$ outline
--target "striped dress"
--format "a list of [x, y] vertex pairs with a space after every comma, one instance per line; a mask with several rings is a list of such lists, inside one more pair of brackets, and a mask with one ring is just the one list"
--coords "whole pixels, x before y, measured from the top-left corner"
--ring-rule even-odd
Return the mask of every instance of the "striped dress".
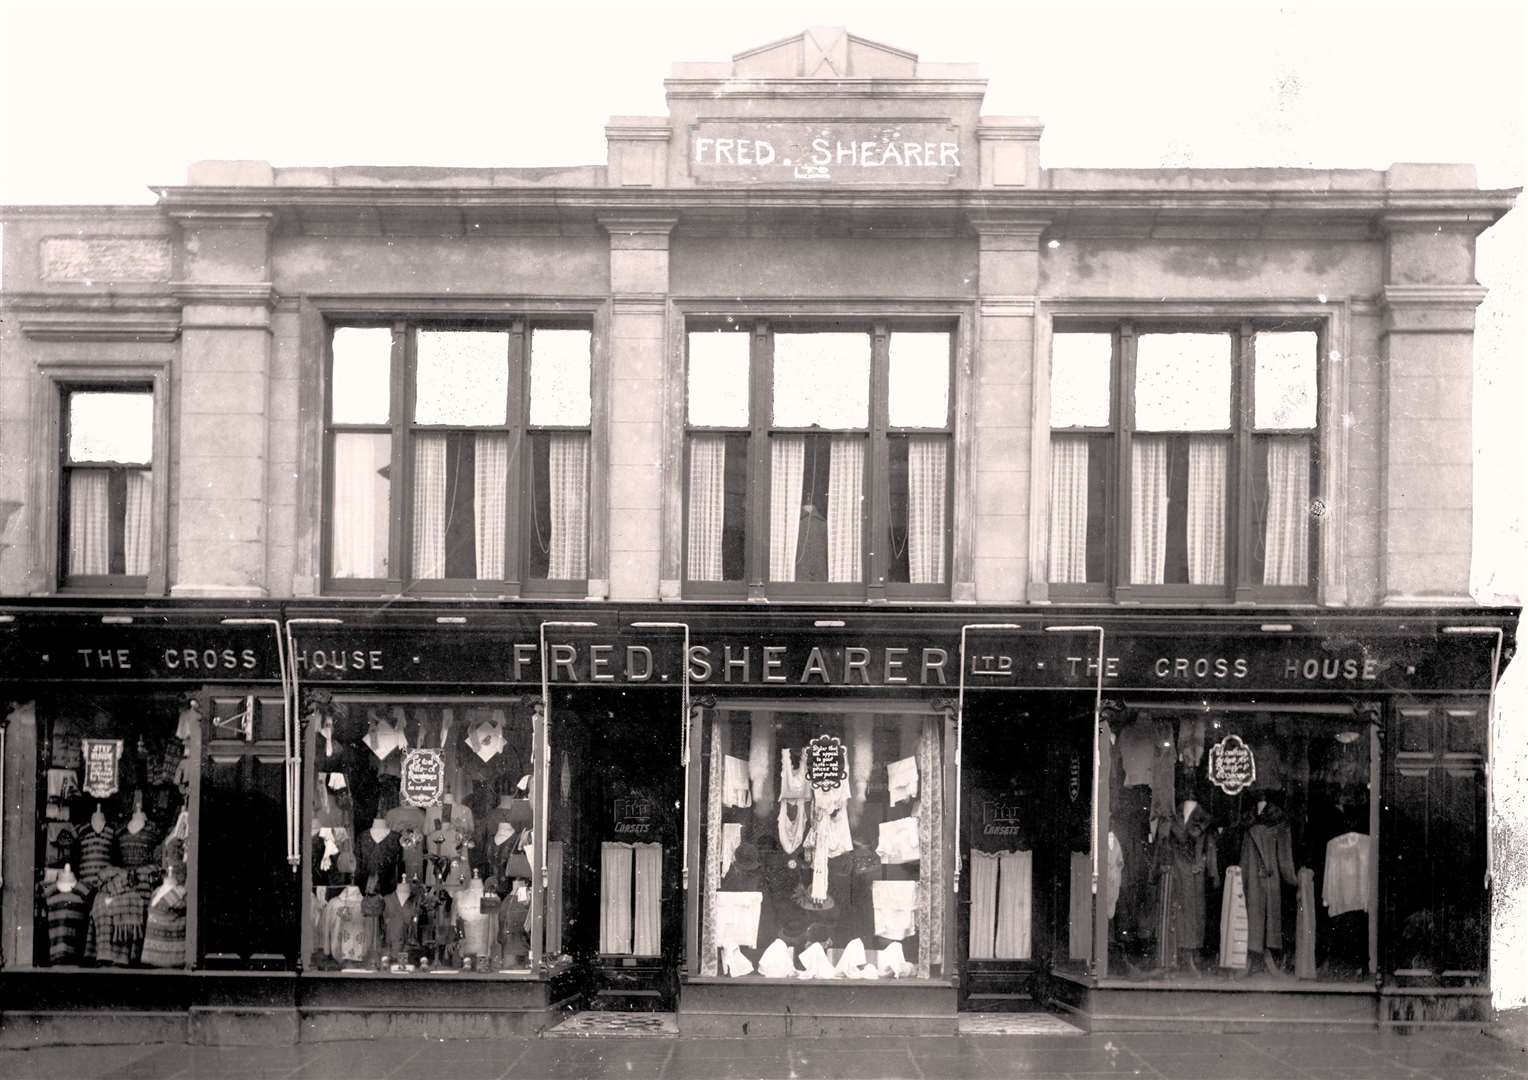
[[69, 891], [61, 890], [56, 883], [47, 886], [43, 899], [47, 917], [50, 964], [73, 964], [79, 962], [85, 945], [91, 907], [90, 891], [81, 884]]
[[173, 886], [149, 904], [142, 948], [141, 961], [144, 965], [163, 968], [179, 968], [186, 966], [186, 926], [187, 908], [185, 887]]

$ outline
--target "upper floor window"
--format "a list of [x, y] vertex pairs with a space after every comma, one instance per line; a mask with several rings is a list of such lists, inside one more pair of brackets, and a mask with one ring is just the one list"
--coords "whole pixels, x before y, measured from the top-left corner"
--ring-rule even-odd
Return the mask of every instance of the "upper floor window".
[[1049, 575], [1054, 598], [1304, 600], [1314, 595], [1316, 542], [1312, 495], [1316, 492], [1319, 334], [1310, 327], [1135, 327], [1128, 324], [1116, 327], [1058, 327], [1052, 338]]
[[588, 328], [517, 320], [507, 324], [398, 322], [388, 325], [336, 326], [331, 336], [328, 390], [326, 567], [329, 586], [343, 590], [513, 594], [522, 591], [583, 594], [588, 573], [588, 512], [591, 399], [591, 334]]
[[691, 323], [688, 331], [686, 476], [684, 577], [688, 596], [947, 596], [950, 543], [952, 333], [939, 325], [807, 323], [775, 318], [747, 325]]
[[151, 562], [154, 512], [153, 489], [154, 408], [153, 391], [147, 386], [64, 388], [61, 456], [63, 492], [61, 500], [60, 559], [62, 584], [71, 587], [100, 587], [146, 588]]

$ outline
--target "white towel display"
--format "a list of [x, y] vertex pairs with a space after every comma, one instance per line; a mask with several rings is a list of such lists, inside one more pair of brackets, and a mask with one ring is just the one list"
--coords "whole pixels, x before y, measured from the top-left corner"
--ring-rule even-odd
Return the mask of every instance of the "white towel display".
[[748, 761], [731, 755], [727, 755], [724, 759], [723, 790], [723, 806], [728, 807], [748, 807], [752, 805], [752, 792]]
[[872, 900], [876, 935], [893, 940], [900, 940], [916, 935], [917, 898], [918, 881], [890, 881], [878, 880], [872, 882]]
[[888, 801], [890, 806], [897, 806], [900, 802], [917, 799], [919, 790], [919, 780], [916, 757], [907, 757], [887, 764]]
[[883, 864], [894, 865], [920, 861], [919, 836], [919, 824], [917, 816], [882, 822], [879, 826], [876, 852]]
[[717, 891], [716, 942], [717, 947], [741, 946], [756, 948], [763, 893], [758, 891], [723, 891]]

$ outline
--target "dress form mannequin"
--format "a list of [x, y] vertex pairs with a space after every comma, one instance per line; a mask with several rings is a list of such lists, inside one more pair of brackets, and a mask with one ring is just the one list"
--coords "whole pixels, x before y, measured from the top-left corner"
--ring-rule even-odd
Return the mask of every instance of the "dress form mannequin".
[[142, 831], [146, 824], [146, 817], [142, 808], [142, 798], [141, 793], [135, 793], [133, 811], [127, 825], [127, 831], [131, 834], [135, 835]]
[[514, 829], [512, 825], [507, 822], [500, 821], [497, 825], [493, 839], [494, 845], [501, 845], [508, 842], [512, 837], [514, 833]]
[[90, 818], [90, 827], [97, 833], [104, 832], [106, 828], [106, 818], [102, 809], [101, 803], [98, 801]]
[[378, 817], [373, 819], [373, 822], [370, 828], [369, 833], [375, 842], [380, 843], [389, 835], [391, 831], [384, 818]]
[[400, 904], [407, 904], [411, 895], [411, 887], [407, 879], [400, 879], [396, 888], [395, 894]]
[[60, 891], [68, 893], [73, 891], [78, 883], [70, 865], [66, 863], [56, 876], [55, 883]]
[[156, 904], [168, 893], [178, 885], [174, 868], [167, 865], [163, 882], [155, 892], [150, 901], [151, 905]]
[[1189, 799], [1182, 803], [1181, 810], [1182, 820], [1186, 824], [1199, 804], [1197, 800]]

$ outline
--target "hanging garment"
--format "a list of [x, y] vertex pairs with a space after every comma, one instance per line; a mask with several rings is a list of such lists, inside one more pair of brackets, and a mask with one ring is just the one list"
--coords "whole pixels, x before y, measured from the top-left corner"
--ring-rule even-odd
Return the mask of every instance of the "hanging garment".
[[805, 780], [805, 753], [801, 767], [793, 767], [791, 763], [791, 751], [787, 748], [781, 748], [782, 761], [778, 819], [777, 824], [781, 850], [787, 854], [794, 853], [804, 842], [809, 824], [810, 789]]
[[806, 843], [813, 848], [812, 861], [813, 872], [810, 895], [813, 900], [820, 901], [828, 898], [828, 871], [830, 858], [853, 851], [853, 844], [847, 813], [847, 806], [851, 792], [849, 782], [845, 780], [829, 791], [814, 791], [812, 803], [812, 824]]
[[974, 960], [989, 960], [994, 958], [998, 871], [998, 855], [972, 850], [970, 854], [971, 862], [969, 945], [969, 957]]
[[394, 724], [382, 719], [377, 719], [370, 725], [367, 735], [361, 740], [379, 761], [384, 761], [397, 751], [407, 749], [408, 742], [400, 723]]
[[1220, 967], [1244, 971], [1248, 969], [1248, 919], [1246, 899], [1242, 881], [1242, 871], [1240, 866], [1227, 867], [1225, 876], [1220, 919], [1220, 948], [1218, 962]]
[[158, 832], [153, 826], [146, 823], [136, 833], [126, 826], [117, 831], [117, 841], [118, 865], [130, 869], [156, 862], [160, 839]]
[[[1171, 936], [1180, 950], [1200, 950], [1204, 945], [1206, 920], [1206, 887], [1218, 882], [1219, 876], [1216, 848], [1210, 833], [1210, 817], [1202, 807], [1195, 806], [1186, 823], [1175, 815], [1167, 823], [1165, 834], [1159, 843], [1161, 864], [1165, 871], [1163, 877], [1172, 881], [1171, 904], [1166, 913], [1171, 922]], [[1168, 959], [1175, 963], [1177, 958], [1169, 954]]]
[[748, 762], [743, 759], [728, 754], [724, 759], [723, 784], [723, 807], [748, 807], [752, 805], [752, 796]]
[[1072, 852], [1070, 858], [1069, 893], [1069, 958], [1075, 960], [1089, 960], [1092, 955], [1092, 865], [1091, 854], [1087, 852]]
[[762, 891], [731, 891], [723, 890], [717, 892], [716, 945], [722, 948], [742, 946], [752, 949], [757, 947], [758, 935], [763, 896]]
[[467, 745], [482, 763], [487, 763], [503, 751], [507, 743], [503, 730], [502, 712], [495, 710], [491, 717], [482, 721], [471, 730], [466, 740]]
[[1282, 810], [1277, 804], [1268, 803], [1258, 817], [1257, 823], [1250, 827], [1243, 842], [1240, 864], [1246, 898], [1248, 922], [1248, 951], [1283, 950], [1283, 884], [1294, 885], [1297, 881], [1293, 859], [1291, 832]]
[[1153, 765], [1157, 741], [1154, 737], [1153, 724], [1145, 720], [1137, 720], [1125, 726], [1120, 732], [1117, 747], [1123, 766], [1124, 786], [1146, 785], [1153, 782]]
[[603, 842], [601, 846], [600, 909], [601, 914], [599, 948], [601, 954], [630, 954], [632, 950], [632, 879], [634, 858], [632, 845], [618, 842]]
[[996, 929], [994, 952], [996, 959], [1029, 959], [1031, 949], [1032, 851], [1012, 851], [999, 853], [999, 876]]
[[875, 933], [882, 938], [899, 941], [916, 935], [917, 895], [918, 881], [893, 881], [879, 880], [872, 883], [872, 892], [875, 920]]
[[357, 886], [346, 886], [339, 895], [331, 900], [326, 910], [326, 932], [324, 936], [324, 952], [343, 963], [357, 963], [365, 959], [374, 938], [376, 920], [362, 913], [362, 894]]
[[356, 878], [368, 894], [384, 894], [395, 890], [403, 865], [401, 844], [397, 834], [390, 832], [380, 841], [375, 840], [370, 830], [365, 830], [355, 840], [355, 851], [357, 863]]
[[141, 959], [149, 967], [186, 967], [186, 890], [177, 884], [153, 898], [148, 905], [148, 919], [144, 927], [144, 954]]
[[888, 805], [895, 806], [901, 802], [918, 798], [919, 780], [916, 757], [907, 757], [887, 764]]
[[1178, 739], [1178, 751], [1180, 763], [1189, 768], [1198, 768], [1204, 757], [1207, 725], [1204, 717], [1188, 717], [1179, 720]]
[[661, 950], [662, 847], [660, 843], [639, 843], [634, 845], [634, 880], [633, 953], [638, 956], [658, 956]]
[[858, 713], [849, 717], [849, 764], [851, 785], [855, 793], [853, 799], [856, 817], [861, 811], [868, 796], [874, 768], [875, 716]]
[[1175, 770], [1177, 759], [1171, 726], [1162, 720], [1149, 723], [1154, 745], [1151, 779], [1151, 817], [1153, 829], [1158, 831], [1164, 819], [1176, 817]]
[[883, 822], [879, 826], [876, 853], [884, 865], [915, 863], [920, 860], [919, 841], [919, 822], [917, 817], [906, 817]]
[[1108, 918], [1113, 919], [1116, 915], [1123, 877], [1124, 863], [1125, 858], [1123, 848], [1115, 833], [1111, 830], [1108, 834], [1108, 858], [1106, 892], [1106, 898]]
[[1323, 903], [1332, 917], [1354, 911], [1368, 911], [1371, 850], [1370, 839], [1366, 834], [1351, 832], [1334, 838], [1327, 843], [1323, 887]]
[[417, 935], [416, 930], [419, 911], [419, 894], [412, 890], [406, 900], [400, 899], [395, 891], [385, 896], [382, 920], [384, 935], [384, 947], [387, 953], [401, 961], [405, 952], [409, 949], [417, 946]]
[[68, 891], [60, 889], [56, 883], [50, 884], [44, 889], [43, 904], [46, 912], [49, 949], [49, 962], [54, 965], [78, 963], [84, 951], [90, 918], [92, 898], [90, 890], [78, 882]]
[[753, 803], [757, 816], [765, 817], [774, 801], [773, 764], [775, 745], [774, 717], [772, 713], [754, 713], [751, 724], [748, 769]]
[[136, 962], [140, 956], [147, 913], [147, 899], [144, 890], [133, 883], [132, 875], [120, 868], [113, 868], [104, 875], [100, 891], [96, 893], [92, 906], [91, 921], [88, 927], [85, 955], [102, 963], [126, 967]]
[[1175, 876], [1170, 872], [1163, 872], [1158, 879], [1157, 889], [1158, 893], [1155, 926], [1156, 948], [1156, 966], [1165, 970], [1177, 964], [1176, 939], [1178, 923], [1174, 910], [1175, 898]]
[[1298, 871], [1295, 976], [1301, 979], [1313, 979], [1317, 977], [1315, 958], [1315, 906], [1314, 875], [1311, 869], [1303, 868]]
[[721, 872], [724, 877], [731, 869], [736, 851], [741, 843], [742, 831], [742, 823], [736, 822], [723, 822], [722, 827], [721, 848], [722, 868]]

